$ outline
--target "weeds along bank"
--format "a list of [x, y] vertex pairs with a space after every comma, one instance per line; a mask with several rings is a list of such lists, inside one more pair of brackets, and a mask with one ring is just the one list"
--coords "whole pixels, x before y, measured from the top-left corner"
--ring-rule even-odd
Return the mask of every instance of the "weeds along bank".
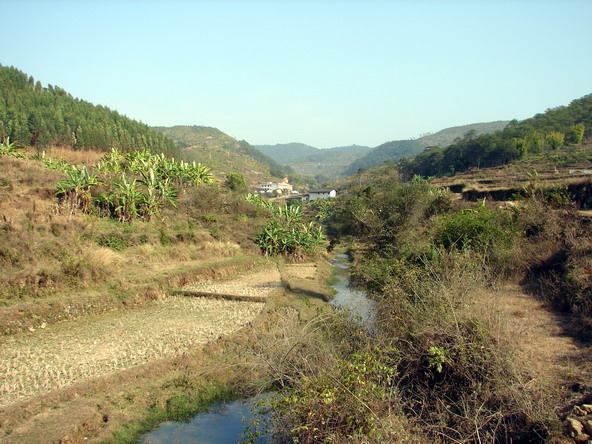
[[321, 333], [333, 346], [329, 352], [303, 346], [301, 368], [307, 369], [296, 377], [289, 373], [280, 382], [289, 388], [274, 401], [279, 436], [301, 442], [541, 442], [562, 436], [563, 428], [554, 412], [571, 393], [561, 389], [574, 382], [567, 373], [563, 381], [542, 381], [529, 374], [525, 366], [516, 361], [499, 313], [489, 312], [475, 303], [474, 296], [479, 289], [494, 288], [505, 280], [521, 281], [538, 289], [536, 295], [572, 313], [573, 324], [582, 340], [589, 336], [592, 292], [589, 272], [592, 241], [589, 226], [566, 199], [544, 200], [536, 193], [506, 209], [485, 201], [475, 205], [451, 200], [450, 194], [419, 179], [402, 185], [395, 175], [374, 172], [351, 185], [346, 193], [321, 208], [333, 245], [347, 248], [352, 260], [352, 280], [369, 292], [378, 303], [377, 328], [369, 336], [350, 326], [329, 327]]

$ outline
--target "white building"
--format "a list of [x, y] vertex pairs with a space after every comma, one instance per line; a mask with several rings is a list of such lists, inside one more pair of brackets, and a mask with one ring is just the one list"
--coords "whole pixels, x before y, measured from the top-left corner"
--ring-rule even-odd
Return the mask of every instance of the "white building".
[[334, 198], [336, 195], [336, 190], [332, 189], [318, 189], [314, 190], [310, 190], [306, 196], [303, 196], [303, 200], [307, 200], [309, 202], [320, 199]]
[[282, 181], [278, 182], [268, 182], [258, 183], [255, 188], [256, 192], [263, 193], [270, 193], [276, 191], [281, 194], [293, 194], [293, 186], [288, 183], [288, 179], [286, 176]]

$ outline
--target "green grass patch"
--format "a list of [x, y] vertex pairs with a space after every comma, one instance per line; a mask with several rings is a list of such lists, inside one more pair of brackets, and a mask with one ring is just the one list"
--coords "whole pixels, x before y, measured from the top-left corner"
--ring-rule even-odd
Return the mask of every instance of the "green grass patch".
[[173, 420], [184, 420], [199, 413], [207, 410], [213, 403], [223, 401], [231, 400], [235, 396], [233, 391], [226, 387], [215, 385], [208, 385], [192, 391], [184, 391], [174, 395], [167, 399], [164, 406], [155, 406], [148, 410], [146, 417], [141, 421], [128, 424], [119, 429], [110, 439], [103, 441], [106, 444], [122, 444], [138, 442], [138, 438], [143, 434], [153, 429], [163, 422]]

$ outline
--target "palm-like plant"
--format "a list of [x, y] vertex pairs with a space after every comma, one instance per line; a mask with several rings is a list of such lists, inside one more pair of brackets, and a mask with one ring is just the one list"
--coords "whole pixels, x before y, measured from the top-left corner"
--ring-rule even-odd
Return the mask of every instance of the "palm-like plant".
[[5, 155], [21, 159], [25, 159], [28, 157], [23, 153], [21, 153], [15, 143], [10, 143], [10, 137], [6, 137], [0, 145], [0, 155]]
[[97, 170], [102, 171], [109, 172], [118, 173], [123, 169], [122, 162], [124, 158], [121, 154], [117, 148], [112, 148], [109, 153], [105, 154], [97, 166]]
[[128, 180], [126, 174], [122, 174], [120, 182], [114, 183], [115, 190], [110, 197], [113, 204], [114, 215], [122, 222], [130, 222], [135, 218], [139, 216], [139, 208], [144, 197], [144, 195], [137, 189], [137, 179]]
[[71, 169], [66, 171], [69, 178], [57, 183], [56, 196], [62, 199], [62, 201], [67, 203], [72, 211], [79, 209], [86, 213], [90, 210], [92, 201], [91, 188], [102, 183], [97, 176], [89, 173], [86, 167], [79, 168], [76, 166], [71, 166]]
[[302, 214], [299, 206], [291, 206], [285, 205], [276, 209], [276, 214], [285, 220], [286, 224], [290, 227], [298, 223], [302, 220]]

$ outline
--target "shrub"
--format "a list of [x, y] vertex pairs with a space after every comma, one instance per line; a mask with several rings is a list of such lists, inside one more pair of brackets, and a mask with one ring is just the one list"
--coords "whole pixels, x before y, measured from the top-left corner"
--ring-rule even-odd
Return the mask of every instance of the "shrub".
[[357, 352], [328, 369], [316, 378], [306, 379], [294, 390], [287, 394], [277, 396], [272, 404], [276, 414], [281, 416], [284, 428], [278, 433], [296, 442], [308, 443], [317, 442], [343, 442], [356, 435], [376, 439], [380, 438], [379, 424], [388, 406], [388, 402], [396, 391], [394, 386], [398, 357], [396, 349], [385, 350], [377, 348], [371, 350]]
[[246, 184], [244, 178], [241, 174], [237, 173], [228, 173], [226, 176], [226, 180], [225, 185], [230, 189], [234, 191], [238, 191], [246, 189]]
[[99, 235], [96, 239], [96, 243], [100, 246], [111, 248], [112, 250], [119, 251], [123, 250], [129, 247], [129, 241], [127, 236], [120, 232], [115, 231], [106, 233]]

